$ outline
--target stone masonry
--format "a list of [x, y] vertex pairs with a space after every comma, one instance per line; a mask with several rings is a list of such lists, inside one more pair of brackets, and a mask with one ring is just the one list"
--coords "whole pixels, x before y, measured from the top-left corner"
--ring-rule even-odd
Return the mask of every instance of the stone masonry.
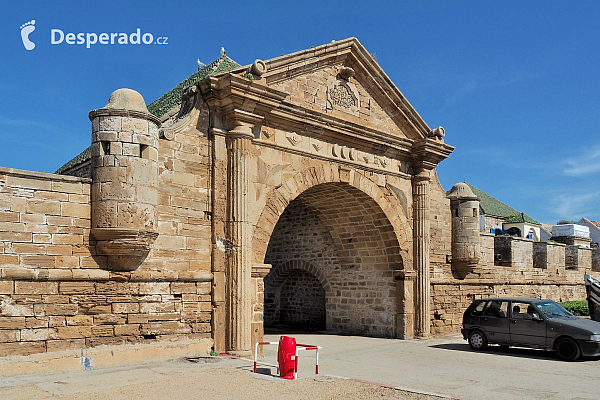
[[186, 80], [175, 102], [173, 91], [158, 101], [160, 106], [148, 107], [140, 94], [127, 88], [114, 91], [106, 105], [90, 112], [92, 137], [88, 160], [64, 169], [60, 175], [0, 168], [0, 357], [113, 344], [173, 343], [189, 338], [220, 351], [249, 356], [254, 343], [262, 339], [264, 324], [307, 327], [341, 333], [397, 338], [425, 338], [438, 333], [458, 330], [463, 310], [475, 296], [504, 295], [544, 296], [563, 300], [584, 298], [583, 273], [600, 270], [597, 253], [558, 244], [538, 244], [526, 239], [500, 238], [478, 233], [473, 210], [476, 197], [447, 197], [437, 178], [436, 168], [454, 149], [444, 141], [444, 128], [430, 128], [357, 39], [352, 38], [241, 67], [224, 56], [211, 65], [211, 73], [199, 71], [201, 78]]

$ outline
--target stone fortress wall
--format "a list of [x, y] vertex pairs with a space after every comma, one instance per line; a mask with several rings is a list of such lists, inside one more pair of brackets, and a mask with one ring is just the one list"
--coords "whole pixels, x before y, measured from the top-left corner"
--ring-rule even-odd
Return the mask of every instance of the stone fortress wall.
[[[171, 271], [150, 270], [129, 272], [107, 270], [107, 256], [97, 253], [95, 240], [90, 236], [91, 226], [90, 199], [91, 183], [90, 179], [0, 168], [0, 356], [21, 355], [43, 352], [86, 348], [105, 344], [146, 343], [182, 336], [204, 340], [206, 349], [211, 347], [211, 292], [210, 273], [199, 270]], [[185, 253], [185, 249], [168, 249], [157, 247], [155, 253], [180, 251]], [[168, 262], [159, 258], [158, 263]]]
[[432, 310], [431, 321], [433, 334], [437, 334], [460, 331], [462, 321], [462, 315], [467, 306], [476, 298], [502, 296], [545, 298], [557, 301], [586, 300], [584, 275], [591, 273], [595, 276], [600, 272], [600, 250], [549, 242], [535, 242], [530, 239], [506, 236], [498, 236], [481, 232], [480, 237], [481, 258], [465, 278], [461, 279], [452, 271], [451, 263], [440, 260], [432, 264], [431, 291]]
[[[189, 229], [189, 217], [180, 215], [181, 222], [175, 223], [173, 214], [159, 218], [159, 230], [165, 235], [157, 242], [150, 263], [157, 266], [150, 270], [127, 272], [107, 271], [107, 256], [97, 253], [95, 240], [91, 238], [90, 179], [0, 168], [0, 356], [26, 354], [97, 346], [102, 344], [145, 343], [157, 340], [182, 337], [211, 340], [211, 276], [200, 268], [189, 265], [180, 255], [168, 271], [160, 269], [170, 264], [167, 258], [186, 251], [186, 241], [196, 248], [198, 237], [177, 236]], [[448, 200], [440, 198], [439, 212], [432, 208], [431, 291], [432, 333], [456, 332], [460, 327], [463, 311], [474, 298], [486, 296], [531, 296], [562, 300], [585, 299], [583, 274], [600, 271], [600, 250], [554, 243], [537, 242], [527, 239], [480, 233], [481, 258], [477, 266], [462, 280], [452, 272], [450, 244], [447, 233], [451, 226], [449, 213], [442, 211]], [[326, 248], [315, 247], [315, 241], [327, 245], [327, 230], [322, 230], [322, 240], [305, 221], [306, 241], [302, 256], [308, 251], [323, 256]], [[347, 301], [343, 296], [333, 300], [339, 307], [347, 304], [352, 309], [364, 290], [358, 281], [348, 287]], [[318, 286], [312, 283], [296, 290], [311, 290], [317, 294], [307, 296], [308, 301], [322, 295]], [[307, 316], [319, 325], [317, 314], [323, 310], [323, 304], [315, 303], [315, 315]], [[292, 207], [287, 214], [301, 220], [303, 214]], [[272, 253], [285, 236], [275, 234]], [[337, 321], [329, 315], [329, 327], [335, 330]], [[282, 224], [279, 230], [294, 229], [294, 225]], [[174, 211], [166, 200], [161, 209]], [[433, 191], [440, 197], [445, 195], [441, 187]], [[290, 302], [295, 293], [288, 293], [283, 301]], [[176, 263], [187, 263], [178, 272]], [[333, 266], [340, 262], [332, 255]], [[306, 273], [305, 280], [310, 281], [312, 275]], [[265, 308], [269, 307], [271, 299], [266, 299]], [[303, 321], [305, 317], [289, 316]]]
[[[146, 168], [144, 136], [148, 135], [148, 122], [143, 119], [120, 115], [104, 115], [92, 119], [93, 137], [92, 160], [96, 169], [92, 179], [0, 168], [0, 356], [20, 355], [50, 351], [81, 349], [107, 344], [146, 343], [184, 338], [197, 340], [206, 352], [212, 345], [212, 288], [210, 222], [208, 217], [207, 146], [195, 128], [178, 132], [172, 141], [161, 140], [147, 156], [154, 161], [154, 182]], [[124, 255], [111, 246], [110, 231], [93, 232], [114, 214], [122, 225], [116, 232], [116, 242], [127, 242], [128, 237], [148, 237], [130, 233], [139, 221], [158, 235], [148, 252], [142, 254], [143, 268], [131, 270], [122, 262], [140, 253], [140, 243], [126, 244]], [[109, 209], [102, 216], [94, 215], [93, 209]], [[102, 207], [94, 206], [94, 199], [107, 201]], [[153, 203], [153, 210], [147, 214], [148, 203]], [[201, 121], [207, 117], [199, 112], [197, 118]], [[149, 227], [148, 214], [153, 217]], [[104, 241], [102, 250], [98, 240]]]

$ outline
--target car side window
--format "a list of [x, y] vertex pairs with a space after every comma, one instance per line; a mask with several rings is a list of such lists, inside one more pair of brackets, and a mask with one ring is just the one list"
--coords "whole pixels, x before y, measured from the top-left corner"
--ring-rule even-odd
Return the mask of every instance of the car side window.
[[472, 316], [481, 316], [483, 313], [483, 311], [487, 302], [483, 301], [475, 306], [471, 313]]
[[531, 320], [533, 319], [533, 315], [537, 313], [533, 305], [528, 303], [518, 302], [512, 302], [512, 319], [522, 319]]
[[507, 318], [508, 305], [508, 301], [498, 301], [494, 300], [489, 302], [487, 307], [486, 307], [483, 315], [488, 316], [500, 318]]

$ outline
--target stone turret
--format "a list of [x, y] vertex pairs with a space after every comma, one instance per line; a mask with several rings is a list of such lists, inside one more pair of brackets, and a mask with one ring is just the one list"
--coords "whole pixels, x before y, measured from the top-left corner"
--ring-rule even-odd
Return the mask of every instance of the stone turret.
[[104, 108], [92, 111], [89, 115], [92, 125], [92, 236], [97, 242], [97, 248], [100, 253], [108, 256], [108, 269], [121, 270], [132, 270], [138, 267], [148, 253], [151, 245], [157, 237], [156, 229], [157, 225], [156, 217], [158, 170], [158, 140], [160, 121], [147, 110], [143, 97], [136, 91], [129, 89], [119, 89], [112, 93], [108, 102]]
[[469, 186], [466, 183], [462, 182], [453, 186], [448, 196], [451, 202], [452, 226], [452, 270], [458, 277], [463, 278], [478, 264], [480, 256], [479, 207], [479, 199], [473, 193]]

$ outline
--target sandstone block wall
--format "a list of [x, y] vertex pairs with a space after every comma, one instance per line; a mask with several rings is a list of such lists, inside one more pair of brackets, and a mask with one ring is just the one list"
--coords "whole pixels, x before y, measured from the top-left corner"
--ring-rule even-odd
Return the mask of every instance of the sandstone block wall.
[[[179, 215], [173, 231], [181, 233], [182, 249], [157, 250], [162, 259], [148, 261], [148, 265], [154, 265], [157, 269], [141, 268], [133, 272], [114, 273], [108, 269], [106, 257], [97, 253], [94, 240], [90, 235], [90, 180], [72, 177], [0, 168], [0, 356], [90, 347], [105, 344], [138, 343], [183, 337], [190, 338], [211, 338], [211, 270], [194, 263], [198, 261], [197, 253], [204, 254], [204, 249], [187, 251], [186, 234], [192, 237], [196, 224], [188, 219], [196, 217]], [[170, 263], [177, 251], [183, 255], [178, 262]], [[170, 268], [158, 273], [157, 268], [168, 264]], [[190, 242], [188, 246], [197, 249], [197, 242]], [[195, 209], [191, 207], [185, 213], [193, 213]], [[165, 207], [163, 213], [170, 211]]]

